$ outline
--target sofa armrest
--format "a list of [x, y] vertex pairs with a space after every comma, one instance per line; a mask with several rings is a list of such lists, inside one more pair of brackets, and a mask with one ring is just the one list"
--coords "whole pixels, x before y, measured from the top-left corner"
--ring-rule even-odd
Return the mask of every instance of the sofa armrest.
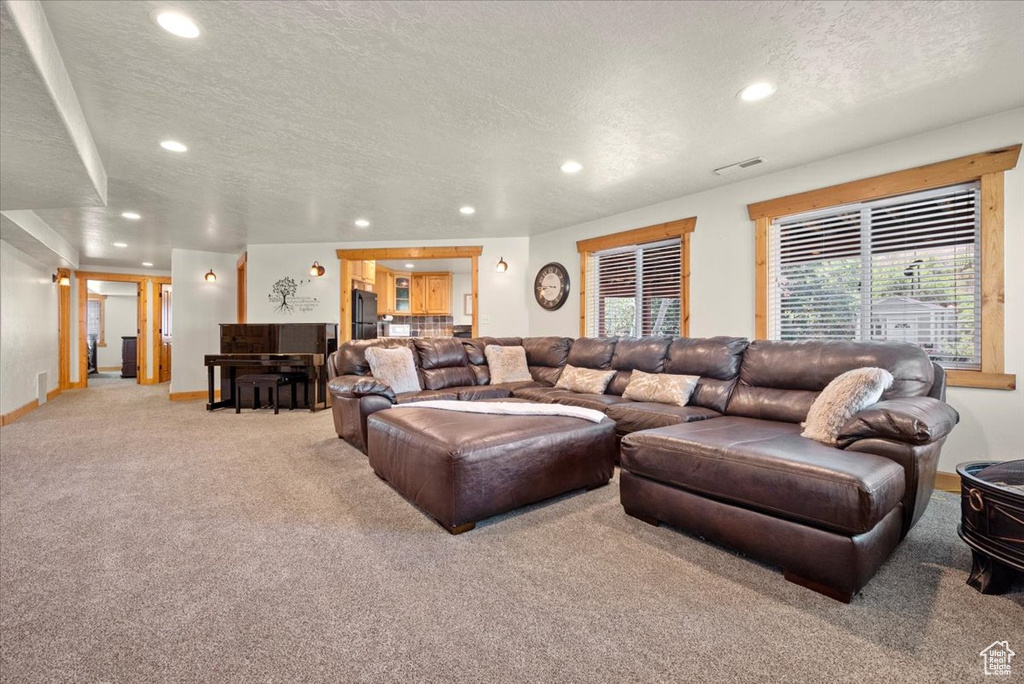
[[922, 445], [936, 442], [944, 438], [959, 421], [959, 413], [943, 401], [929, 397], [904, 397], [882, 401], [851, 417], [841, 429], [837, 439], [839, 446], [844, 448], [859, 440], [875, 438], [890, 440], [912, 445]]
[[397, 401], [393, 389], [388, 385], [371, 376], [343, 375], [331, 379], [328, 384], [328, 389], [333, 396], [344, 398], [357, 398], [372, 395], [376, 395], [386, 398], [393, 404]]

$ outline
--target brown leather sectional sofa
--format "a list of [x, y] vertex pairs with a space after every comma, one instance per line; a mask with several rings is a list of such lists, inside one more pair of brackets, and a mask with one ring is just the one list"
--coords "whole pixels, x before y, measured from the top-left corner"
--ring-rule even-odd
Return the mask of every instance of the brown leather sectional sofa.
[[[942, 444], [959, 417], [944, 401], [945, 373], [916, 346], [898, 343], [772, 342], [730, 337], [614, 339], [539, 337], [535, 338], [427, 338], [370, 340], [345, 343], [328, 361], [335, 425], [339, 436], [365, 452], [367, 416], [393, 404], [435, 399], [473, 400], [509, 397], [599, 409], [615, 422], [621, 445], [621, 500], [627, 513], [650, 523], [666, 522], [783, 567], [787, 579], [846, 602], [869, 580], [927, 507]], [[843, 428], [836, 448], [800, 437], [800, 425], [817, 395], [837, 374], [866, 365], [887, 368], [896, 380], [881, 402], [851, 419]], [[695, 375], [701, 378], [687, 407], [631, 401], [621, 396], [633, 371]], [[370, 376], [364, 350], [371, 345], [410, 347], [424, 390], [399, 395]], [[524, 346], [533, 381], [491, 386], [483, 349], [490, 344]], [[604, 394], [581, 394], [553, 387], [565, 365], [617, 371]]]

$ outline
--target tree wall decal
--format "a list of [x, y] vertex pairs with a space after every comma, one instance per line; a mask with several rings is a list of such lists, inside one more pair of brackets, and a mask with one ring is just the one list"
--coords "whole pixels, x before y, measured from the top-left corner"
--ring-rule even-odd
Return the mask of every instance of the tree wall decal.
[[281, 297], [281, 301], [274, 311], [292, 313], [293, 307], [288, 301], [288, 297], [294, 297], [297, 292], [297, 282], [290, 277], [285, 277], [273, 283], [272, 292]]

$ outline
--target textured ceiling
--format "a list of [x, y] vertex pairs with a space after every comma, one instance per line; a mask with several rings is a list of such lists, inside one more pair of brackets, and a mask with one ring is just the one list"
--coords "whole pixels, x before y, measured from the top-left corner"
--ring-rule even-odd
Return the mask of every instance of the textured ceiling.
[[[57, 98], [53, 96], [9, 10], [7, 2], [0, 4], [0, 156], [0, 210], [17, 210], [77, 206], [102, 206], [104, 199], [102, 192], [98, 191], [75, 145], [74, 128], [64, 121], [64, 115], [73, 116], [76, 124], [85, 125], [78, 109], [62, 113], [60, 99], [74, 97], [74, 93], [65, 87]], [[47, 64], [51, 71], [63, 69], [57, 58]], [[38, 51], [51, 48], [52, 44], [34, 46]], [[66, 78], [54, 84], [58, 88], [67, 84]], [[50, 49], [51, 56], [58, 54]]]
[[[254, 243], [527, 235], [543, 232], [731, 182], [710, 173], [716, 167], [760, 155], [769, 161], [747, 178], [1007, 109], [1024, 104], [1024, 15], [1018, 2], [869, 3], [779, 2], [674, 3], [470, 2], [395, 3], [179, 2], [203, 30], [197, 41], [180, 40], [155, 27], [148, 14], [164, 2], [54, 2], [43, 4], [108, 173], [108, 206], [37, 212], [82, 251], [82, 259], [94, 264], [133, 265], [145, 259], [167, 269], [171, 247], [233, 251]], [[734, 95], [759, 78], [777, 82], [778, 94], [760, 104], [741, 103]], [[190, 152], [173, 156], [157, 146], [166, 137], [186, 142]], [[582, 173], [566, 177], [557, 166], [569, 157], [585, 164]], [[119, 218], [127, 208], [144, 214], [140, 222]], [[351, 226], [357, 216], [373, 221], [366, 231]], [[457, 213], [463, 203], [478, 208], [471, 218]], [[130, 243], [127, 250], [109, 246], [116, 239]]]

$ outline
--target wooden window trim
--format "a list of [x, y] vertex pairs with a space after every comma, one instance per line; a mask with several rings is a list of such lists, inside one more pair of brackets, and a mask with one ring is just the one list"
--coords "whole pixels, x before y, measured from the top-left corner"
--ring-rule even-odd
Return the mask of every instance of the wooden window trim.
[[1004, 373], [1004, 172], [1016, 166], [1022, 145], [1008, 147], [760, 202], [748, 204], [748, 214], [755, 226], [755, 338], [768, 338], [768, 230], [771, 220], [780, 217], [855, 202], [865, 201], [966, 182], [980, 181], [981, 213], [981, 306], [982, 370], [947, 370], [947, 383], [952, 386], [1007, 390], [1016, 390], [1016, 375]]
[[690, 319], [690, 237], [696, 227], [697, 217], [690, 217], [665, 223], [648, 226], [583, 240], [577, 242], [577, 249], [580, 256], [580, 316], [579, 321], [580, 337], [585, 337], [587, 333], [587, 323], [586, 316], [587, 308], [586, 275], [589, 262], [594, 253], [623, 246], [638, 245], [679, 237], [681, 245], [680, 326], [681, 336], [685, 337], [689, 335]]
[[91, 301], [99, 301], [99, 315], [100, 319], [99, 326], [99, 333], [97, 343], [97, 347], [106, 347], [105, 336], [105, 305], [107, 296], [93, 293], [89, 293], [86, 298]]

